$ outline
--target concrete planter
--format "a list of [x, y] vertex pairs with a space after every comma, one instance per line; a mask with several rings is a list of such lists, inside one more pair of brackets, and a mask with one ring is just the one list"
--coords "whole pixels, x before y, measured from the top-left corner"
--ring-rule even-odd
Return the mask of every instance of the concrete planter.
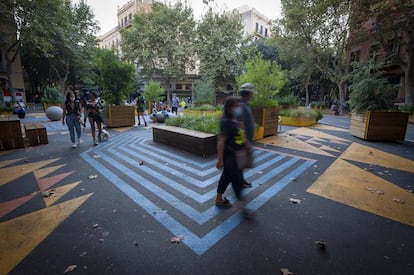
[[289, 126], [293, 126], [302, 127], [311, 126], [317, 123], [316, 120], [317, 119], [309, 118], [303, 118], [287, 117], [283, 117], [282, 115], [281, 120], [281, 124], [284, 125]]
[[153, 141], [159, 143], [171, 146], [181, 150], [205, 157], [216, 154], [217, 150], [217, 139], [216, 135], [182, 128], [173, 126], [161, 125], [159, 126], [153, 126]]
[[405, 112], [368, 111], [368, 112], [362, 114], [358, 114], [352, 113], [351, 116], [349, 132], [352, 135], [365, 140], [389, 141], [398, 140], [404, 140], [405, 138], [407, 127], [409, 114]]

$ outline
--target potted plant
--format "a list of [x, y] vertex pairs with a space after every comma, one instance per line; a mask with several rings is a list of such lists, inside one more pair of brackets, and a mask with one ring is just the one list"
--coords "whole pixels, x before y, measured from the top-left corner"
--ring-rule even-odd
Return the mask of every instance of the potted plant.
[[276, 97], [279, 91], [283, 88], [287, 81], [286, 75], [285, 74], [277, 63], [269, 60], [264, 60], [260, 54], [247, 60], [246, 65], [246, 73], [237, 78], [237, 83], [239, 87], [244, 83], [248, 82], [253, 84], [255, 89], [257, 92], [249, 103], [252, 108], [255, 120], [259, 127], [263, 127], [263, 135], [264, 137], [276, 134], [278, 129], [279, 109]]
[[393, 103], [396, 97], [397, 87], [389, 83], [380, 69], [380, 65], [371, 61], [367, 65], [363, 66], [357, 65], [351, 75], [351, 79], [349, 103], [352, 112], [349, 131], [351, 135], [367, 140], [404, 140], [408, 122], [408, 113], [397, 110]]
[[287, 109], [285, 110], [281, 110], [279, 114], [281, 119], [280, 123], [283, 125], [294, 126], [304, 127], [305, 126], [310, 126], [316, 124], [323, 116], [323, 115], [319, 110], [299, 109]]
[[11, 115], [13, 114], [13, 108], [9, 106], [0, 106], [0, 115], [5, 116], [7, 116], [8, 121], [9, 120]]

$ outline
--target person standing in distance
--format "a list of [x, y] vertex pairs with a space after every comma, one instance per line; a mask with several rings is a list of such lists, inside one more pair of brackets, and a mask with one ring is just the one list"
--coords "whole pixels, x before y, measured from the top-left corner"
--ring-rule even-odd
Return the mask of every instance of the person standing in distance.
[[142, 93], [138, 93], [136, 102], [137, 110], [138, 122], [138, 126], [141, 125], [140, 117], [142, 117], [143, 121], [144, 121], [144, 125], [147, 126], [147, 122], [146, 122], [144, 114], [145, 112], [145, 98], [140, 94]]
[[[239, 93], [241, 97], [239, 106], [239, 110], [237, 112], [237, 119], [243, 122], [244, 124], [247, 139], [250, 144], [253, 144], [254, 135], [255, 133], [255, 129], [256, 125], [252, 110], [248, 102], [253, 98], [253, 96], [256, 92], [254, 89], [254, 85], [250, 83], [246, 83], [242, 85], [239, 90]], [[252, 184], [246, 181], [243, 176], [243, 187], [252, 187]]]
[[180, 101], [179, 103], [179, 99], [176, 94], [176, 93], [173, 94], [172, 103], [172, 113], [174, 113], [175, 112], [177, 116], [178, 114], [178, 109], [179, 105]]

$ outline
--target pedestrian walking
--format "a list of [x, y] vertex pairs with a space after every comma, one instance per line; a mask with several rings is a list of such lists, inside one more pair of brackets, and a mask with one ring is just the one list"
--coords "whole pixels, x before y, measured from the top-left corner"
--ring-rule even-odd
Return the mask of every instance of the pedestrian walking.
[[[102, 123], [103, 121], [101, 113], [103, 109], [103, 107], [95, 92], [91, 92], [89, 95], [89, 99], [86, 104], [88, 104], [86, 106], [87, 110], [89, 123], [91, 127], [91, 132], [93, 140], [94, 145], [98, 145], [98, 141], [101, 141], [102, 137]], [[96, 137], [96, 127], [98, 130], [98, 137]]]
[[[237, 119], [244, 123], [244, 127], [246, 134], [247, 139], [251, 145], [253, 143], [254, 136], [255, 130], [256, 125], [251, 107], [249, 104], [249, 102], [253, 97], [256, 92], [254, 89], [254, 85], [250, 83], [246, 83], [240, 86], [239, 92], [241, 97], [240, 101], [240, 105], [237, 114]], [[252, 187], [252, 184], [246, 181], [244, 177], [242, 177], [244, 187]], [[248, 152], [251, 154], [253, 152]]]
[[141, 125], [140, 117], [142, 117], [143, 121], [144, 121], [144, 125], [147, 126], [147, 122], [146, 122], [144, 114], [145, 112], [145, 100], [144, 96], [141, 95], [141, 93], [138, 93], [137, 100], [136, 99], [137, 112], [138, 122], [138, 126]]
[[223, 195], [230, 182], [232, 183], [232, 187], [238, 199], [242, 201], [242, 191], [243, 187], [242, 176], [242, 169], [239, 168], [238, 161], [236, 154], [242, 150], [246, 149], [249, 145], [245, 135], [245, 132], [240, 122], [236, 120], [235, 112], [239, 105], [239, 99], [232, 96], [226, 99], [224, 106], [223, 114], [220, 120], [220, 131], [217, 142], [217, 162], [216, 166], [220, 171], [222, 168], [222, 173], [218, 183], [217, 194], [215, 201], [216, 206], [227, 207], [231, 207], [232, 205], [229, 200], [225, 197]]
[[[76, 148], [78, 143], [80, 143], [81, 139], [81, 124], [80, 120], [81, 112], [80, 100], [76, 100], [75, 94], [71, 91], [69, 91], [66, 96], [66, 99], [63, 105], [62, 125], [64, 125], [66, 119], [66, 124], [68, 128], [70, 136], [70, 139], [72, 143], [72, 148]], [[76, 131], [76, 137], [75, 134], [75, 129]]]

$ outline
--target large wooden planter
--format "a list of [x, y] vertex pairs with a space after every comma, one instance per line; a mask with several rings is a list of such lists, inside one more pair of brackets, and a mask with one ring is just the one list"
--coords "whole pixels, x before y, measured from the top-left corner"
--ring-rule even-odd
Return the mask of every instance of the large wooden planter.
[[119, 127], [126, 127], [135, 125], [135, 106], [127, 106], [113, 105], [110, 105], [106, 106], [102, 114], [104, 122], [106, 126], [114, 128]]
[[407, 127], [409, 114], [404, 112], [389, 112], [373, 111], [369, 111], [363, 114], [359, 114], [352, 113], [351, 116], [349, 132], [352, 135], [365, 140], [389, 141], [394, 140], [404, 140], [405, 138]]
[[187, 152], [193, 153], [197, 155], [205, 157], [211, 155], [216, 154], [217, 150], [217, 135], [187, 129], [178, 127], [163, 125], [159, 126], [153, 126], [153, 141], [159, 143], [165, 144]]
[[24, 144], [21, 127], [20, 122], [20, 120], [11, 120], [7, 121], [0, 121], [0, 150], [7, 150], [19, 148], [24, 148]]
[[303, 118], [287, 117], [283, 117], [282, 115], [281, 119], [281, 123], [282, 125], [291, 126], [303, 127], [310, 126], [316, 124], [316, 119], [312, 118]]
[[61, 108], [62, 108], [62, 103], [54, 103], [44, 102], [42, 103], [43, 109], [46, 112], [47, 109], [52, 106], [57, 106]]
[[258, 109], [253, 109], [253, 113], [256, 123], [264, 128], [263, 135], [264, 137], [271, 136], [277, 134], [278, 126], [279, 109], [277, 108], [262, 108]]

